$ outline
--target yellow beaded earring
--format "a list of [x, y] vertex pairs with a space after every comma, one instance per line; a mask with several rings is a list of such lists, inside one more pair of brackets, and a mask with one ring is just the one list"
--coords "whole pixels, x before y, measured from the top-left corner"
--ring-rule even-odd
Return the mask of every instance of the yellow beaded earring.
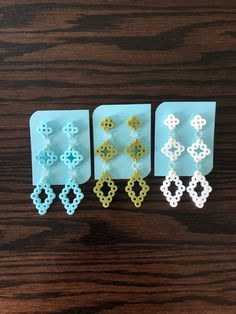
[[[107, 117], [101, 121], [100, 124], [104, 131], [104, 136], [105, 140], [104, 141], [101, 145], [96, 148], [96, 155], [100, 157], [103, 163], [103, 171], [93, 190], [94, 192], [97, 196], [102, 204], [105, 208], [109, 207], [110, 203], [111, 203], [116, 191], [117, 191], [117, 187], [108, 172], [110, 168], [110, 161], [116, 156], [117, 152], [117, 151], [112, 145], [109, 140], [111, 139], [112, 135], [110, 131], [110, 129], [114, 128], [114, 124], [111, 118]], [[104, 191], [102, 189], [104, 188], [104, 184], [108, 184], [107, 185], [109, 189], [108, 193], [105, 195]]]
[[[134, 169], [134, 173], [133, 174], [130, 178], [125, 189], [125, 190], [133, 203], [134, 203], [135, 207], [140, 207], [146, 195], [150, 188], [140, 174], [138, 170], [139, 166], [139, 162], [142, 157], [147, 153], [147, 149], [146, 148], [138, 139], [138, 133], [137, 129], [141, 126], [141, 122], [136, 116], [132, 116], [126, 123], [131, 129], [131, 136], [133, 139], [131, 143], [125, 148], [125, 151], [132, 160], [133, 160], [132, 167]], [[138, 183], [141, 189], [138, 195], [137, 196], [135, 192], [133, 189], [135, 182], [139, 182]]]

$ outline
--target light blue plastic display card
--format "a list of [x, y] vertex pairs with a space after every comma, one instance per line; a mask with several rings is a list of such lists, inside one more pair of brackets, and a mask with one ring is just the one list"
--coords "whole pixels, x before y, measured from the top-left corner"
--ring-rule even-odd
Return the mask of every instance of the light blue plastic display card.
[[[114, 128], [109, 131], [113, 134], [110, 141], [117, 151], [117, 155], [111, 160], [109, 173], [113, 179], [128, 179], [133, 174], [132, 159], [124, 152], [124, 148], [132, 142], [131, 132], [131, 128], [127, 126], [126, 121], [135, 115], [139, 119], [141, 120], [142, 124], [138, 129], [139, 141], [142, 142], [147, 149], [147, 153], [140, 161], [141, 166], [139, 169], [140, 174], [144, 177], [150, 173], [151, 169], [151, 104], [133, 104], [131, 105], [122, 104], [118, 105], [102, 105], [95, 109], [93, 116], [94, 147], [94, 152], [97, 147], [103, 143], [104, 139], [104, 130], [98, 123], [106, 117], [110, 117], [114, 123]], [[96, 180], [101, 176], [103, 169], [102, 165], [103, 163], [99, 157], [94, 154], [94, 163], [95, 169], [94, 174]]]
[[196, 169], [194, 161], [191, 156], [187, 152], [187, 147], [191, 145], [195, 140], [195, 129], [190, 125], [190, 121], [194, 118], [195, 115], [200, 114], [207, 122], [202, 131], [204, 141], [211, 150], [211, 155], [207, 156], [201, 163], [202, 167], [202, 174], [207, 175], [213, 168], [214, 143], [215, 113], [216, 103], [211, 101], [207, 102], [164, 102], [160, 104], [155, 113], [155, 135], [154, 168], [154, 176], [166, 176], [169, 170], [169, 165], [168, 167], [169, 160], [165, 155], [161, 153], [161, 149], [168, 140], [169, 135], [169, 131], [168, 127], [164, 125], [164, 119], [171, 113], [180, 119], [180, 123], [176, 127], [175, 132], [176, 136], [176, 140], [185, 146], [185, 150], [181, 155], [176, 162], [176, 171], [179, 176], [192, 176]]
[[68, 181], [69, 175], [69, 168], [60, 160], [60, 156], [68, 147], [68, 137], [63, 133], [62, 129], [68, 122], [72, 122], [75, 126], [79, 128], [79, 132], [76, 137], [77, 141], [76, 147], [79, 152], [83, 155], [83, 159], [77, 168], [78, 175], [77, 178], [79, 184], [85, 183], [91, 177], [91, 165], [90, 142], [89, 114], [89, 110], [57, 110], [53, 111], [37, 111], [31, 116], [30, 121], [31, 150], [32, 156], [32, 176], [33, 186], [39, 183], [41, 176], [43, 172], [43, 168], [34, 157], [37, 152], [43, 148], [43, 137], [37, 132], [37, 128], [44, 123], [47, 123], [53, 129], [53, 133], [51, 136], [51, 143], [50, 147], [58, 156], [58, 160], [50, 169], [50, 185], [63, 185]]

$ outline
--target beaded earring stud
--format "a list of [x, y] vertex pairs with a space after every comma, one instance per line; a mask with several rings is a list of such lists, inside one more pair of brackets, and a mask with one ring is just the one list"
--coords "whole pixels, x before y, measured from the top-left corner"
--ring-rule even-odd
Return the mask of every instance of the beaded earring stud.
[[[196, 164], [196, 169], [187, 188], [187, 191], [195, 204], [197, 208], [203, 208], [206, 201], [212, 189], [205, 177], [201, 172], [201, 161], [211, 154], [211, 151], [204, 142], [202, 138], [203, 134], [202, 132], [203, 126], [205, 126], [207, 121], [200, 116], [201, 115], [196, 115], [190, 122], [191, 126], [195, 129], [195, 141], [192, 145], [187, 148], [187, 151], [191, 156]], [[199, 183], [203, 189], [199, 195], [195, 189]]]
[[[131, 133], [132, 141], [125, 149], [125, 151], [132, 160], [133, 160], [132, 167], [134, 171], [127, 184], [125, 190], [136, 208], [140, 207], [150, 188], [140, 174], [138, 170], [140, 165], [139, 161], [147, 152], [146, 148], [138, 139], [138, 133], [137, 129], [141, 126], [141, 121], [135, 116], [133, 116], [126, 122], [127, 126], [131, 128]], [[141, 189], [137, 196], [133, 189], [135, 182], [138, 182], [139, 186]]]
[[[110, 129], [114, 128], [114, 123], [111, 118], [107, 117], [101, 121], [100, 124], [104, 131], [104, 141], [101, 145], [96, 148], [96, 155], [102, 160], [103, 164], [103, 169], [102, 173], [93, 190], [96, 195], [99, 199], [105, 209], [109, 206], [117, 190], [117, 187], [109, 174], [110, 164], [111, 160], [117, 155], [117, 150], [113, 146], [110, 141], [112, 135]], [[102, 190], [105, 184], [108, 186], [109, 190], [106, 196], [103, 190]]]
[[[76, 169], [81, 161], [83, 160], [83, 156], [80, 154], [76, 148], [77, 142], [76, 136], [80, 130], [72, 123], [68, 123], [63, 129], [63, 133], [67, 135], [68, 139], [69, 145], [68, 149], [59, 157], [69, 169], [70, 174], [68, 182], [65, 185], [62, 191], [59, 195], [59, 197], [66, 210], [68, 215], [73, 215], [84, 196], [77, 182], [77, 176], [78, 174]], [[75, 196], [72, 201], [67, 197], [72, 190]]]
[[[44, 171], [40, 180], [39, 184], [36, 185], [32, 194], [31, 193], [31, 198], [38, 211], [39, 215], [45, 215], [48, 209], [52, 203], [56, 196], [51, 187], [49, 181], [49, 176], [50, 172], [49, 170], [58, 159], [58, 157], [49, 147], [51, 143], [52, 128], [45, 123], [38, 127], [37, 131], [43, 138], [43, 149], [38, 152], [34, 157], [42, 166]], [[43, 202], [40, 196], [45, 191], [46, 197]]]
[[[161, 148], [161, 152], [167, 157], [169, 158], [169, 171], [160, 189], [163, 193], [169, 203], [171, 207], [176, 207], [182, 196], [184, 191], [185, 191], [185, 187], [176, 172], [175, 167], [175, 163], [180, 156], [184, 151], [185, 147], [176, 140], [175, 131], [176, 126], [180, 123], [180, 120], [172, 114], [169, 114], [165, 120], [164, 119], [164, 124], [168, 127], [169, 131], [169, 138], [167, 143]], [[173, 181], [177, 189], [173, 195], [169, 189], [169, 187]]]

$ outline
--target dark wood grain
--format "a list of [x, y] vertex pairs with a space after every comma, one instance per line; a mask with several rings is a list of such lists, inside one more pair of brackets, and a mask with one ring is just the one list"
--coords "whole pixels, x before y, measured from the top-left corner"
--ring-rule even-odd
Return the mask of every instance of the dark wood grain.
[[[78, 314], [100, 313], [134, 314], [147, 313], [236, 313], [236, 106], [236, 2], [229, 0], [179, 0], [143, 1], [137, 0], [63, 1], [47, 0], [0, 0], [0, 310], [1, 314], [40, 313]], [[43, 218], [38, 216], [29, 198], [32, 188], [28, 121], [31, 114], [38, 109], [71, 109], [88, 108], [92, 111], [101, 103], [134, 103], [151, 102], [154, 110], [159, 103], [170, 100], [217, 100], [217, 113], [215, 147], [215, 169], [208, 177], [214, 189], [204, 210], [196, 209], [186, 194], [177, 209], [171, 209], [165, 201], [159, 190], [163, 178], [154, 178], [152, 173], [148, 178], [151, 190], [141, 209], [134, 209], [124, 191], [125, 181], [118, 182], [119, 191], [110, 209], [103, 209], [92, 192], [94, 181], [90, 181], [82, 187], [86, 197], [75, 217], [67, 217], [59, 201], [55, 202], [47, 215]]]

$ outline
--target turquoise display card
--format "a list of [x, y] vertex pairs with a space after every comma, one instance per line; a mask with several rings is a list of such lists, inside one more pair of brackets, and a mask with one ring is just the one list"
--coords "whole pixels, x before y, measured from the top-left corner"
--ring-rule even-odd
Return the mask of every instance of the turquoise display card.
[[79, 184], [85, 183], [91, 177], [91, 165], [90, 142], [89, 113], [89, 110], [57, 110], [53, 111], [38, 111], [33, 114], [30, 119], [31, 152], [32, 154], [32, 176], [33, 186], [39, 183], [44, 168], [34, 159], [35, 154], [42, 149], [43, 145], [42, 136], [37, 132], [37, 128], [44, 123], [47, 123], [53, 129], [53, 133], [51, 136], [51, 143], [50, 147], [58, 156], [58, 160], [50, 169], [50, 185], [63, 185], [68, 181], [69, 175], [68, 167], [60, 160], [60, 156], [68, 147], [68, 137], [63, 133], [62, 129], [67, 123], [72, 122], [75, 126], [79, 128], [79, 132], [76, 137], [77, 141], [76, 148], [82, 154], [83, 158], [82, 162], [78, 166], [78, 175], [77, 179]]
[[211, 154], [201, 162], [202, 168], [202, 174], [205, 175], [209, 173], [213, 168], [214, 144], [215, 113], [216, 103], [211, 101], [207, 102], [164, 102], [160, 104], [155, 113], [155, 140], [154, 163], [154, 176], [166, 176], [169, 169], [169, 160], [165, 155], [161, 153], [161, 149], [168, 140], [169, 135], [169, 131], [168, 127], [164, 125], [164, 119], [170, 114], [174, 114], [180, 121], [175, 130], [176, 140], [185, 146], [185, 150], [176, 162], [176, 171], [179, 176], [192, 176], [195, 170], [195, 164], [191, 156], [187, 152], [187, 147], [191, 145], [195, 140], [195, 129], [190, 125], [190, 121], [198, 114], [202, 116], [207, 122], [202, 131], [204, 141], [211, 150]]
[[[130, 144], [132, 140], [131, 133], [131, 129], [127, 126], [126, 121], [134, 115], [141, 120], [142, 124], [138, 130], [139, 138], [138, 136], [139, 141], [143, 143], [147, 149], [147, 153], [140, 161], [139, 173], [144, 177], [150, 173], [151, 169], [151, 104], [133, 104], [131, 105], [121, 104], [119, 105], [101, 105], [100, 107], [96, 108], [93, 114], [94, 150], [95, 151], [97, 147], [103, 143], [104, 139], [104, 130], [98, 123], [106, 117], [110, 117], [114, 123], [114, 127], [111, 131], [112, 136], [110, 140], [111, 144], [117, 149], [117, 155], [111, 160], [110, 165], [109, 173], [113, 179], [127, 179], [133, 174], [132, 159], [124, 152], [124, 148]], [[95, 169], [94, 174], [96, 180], [101, 176], [103, 169], [103, 162], [95, 153], [94, 162]]]

